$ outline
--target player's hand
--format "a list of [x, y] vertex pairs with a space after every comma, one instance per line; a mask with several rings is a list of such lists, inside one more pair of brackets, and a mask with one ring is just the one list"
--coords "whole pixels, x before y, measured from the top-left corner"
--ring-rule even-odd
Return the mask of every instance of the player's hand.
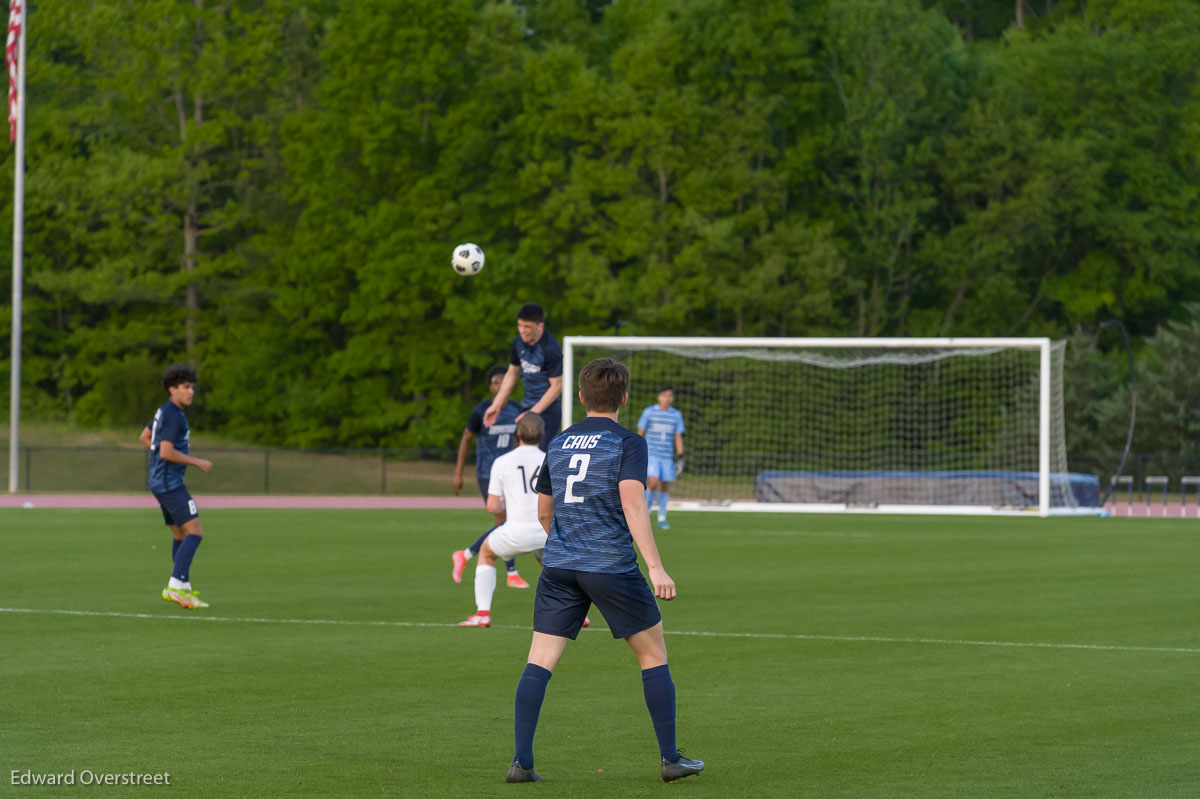
[[649, 568], [649, 573], [650, 581], [654, 590], [655, 597], [662, 600], [669, 601], [675, 598], [676, 594], [676, 587], [674, 582], [661, 566]]
[[207, 475], [211, 472], [213, 465], [211, 461], [199, 457], [196, 461], [195, 466]]
[[463, 479], [462, 475], [455, 475], [452, 481], [452, 492], [454, 496], [459, 496], [463, 485]]
[[529, 412], [527, 411], [522, 411], [514, 420], [514, 424], [519, 423], [522, 418], [523, 417]]
[[674, 464], [675, 468], [676, 476], [683, 473], [684, 467], [684, 455], [679, 455], [675, 460]]
[[483, 425], [490, 427], [495, 423], [501, 409], [493, 405], [488, 408], [483, 417]]

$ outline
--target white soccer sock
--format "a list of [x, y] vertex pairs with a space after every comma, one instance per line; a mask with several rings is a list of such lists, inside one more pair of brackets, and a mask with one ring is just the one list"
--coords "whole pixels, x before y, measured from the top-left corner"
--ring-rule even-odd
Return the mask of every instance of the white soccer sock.
[[669, 496], [666, 492], [659, 491], [658, 498], [658, 517], [660, 521], [665, 520], [667, 512], [667, 507]]
[[493, 596], [496, 585], [497, 571], [495, 566], [486, 566], [481, 563], [476, 566], [475, 575], [475, 592], [477, 608], [482, 611], [490, 611]]
[[465, 555], [467, 563], [473, 558], [476, 553], [469, 548], [462, 550]]
[[180, 590], [184, 589], [184, 583], [176, 578], [172, 576], [169, 580], [168, 587], [170, 589], [176, 590]]

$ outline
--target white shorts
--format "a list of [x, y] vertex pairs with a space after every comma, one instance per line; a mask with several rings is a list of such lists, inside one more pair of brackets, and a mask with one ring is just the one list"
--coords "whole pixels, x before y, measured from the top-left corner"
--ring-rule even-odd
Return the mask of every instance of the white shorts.
[[495, 529], [489, 534], [486, 540], [488, 546], [497, 557], [503, 560], [511, 559], [517, 555], [540, 551], [545, 547], [547, 535], [540, 523], [506, 522]]

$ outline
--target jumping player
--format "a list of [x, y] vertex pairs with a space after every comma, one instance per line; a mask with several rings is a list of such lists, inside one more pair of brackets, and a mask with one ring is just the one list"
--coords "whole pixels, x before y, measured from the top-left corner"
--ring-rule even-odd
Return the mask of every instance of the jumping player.
[[563, 354], [556, 339], [545, 331], [545, 314], [541, 306], [535, 303], [527, 303], [519, 309], [517, 317], [518, 335], [514, 338], [510, 350], [510, 363], [502, 384], [484, 417], [484, 425], [493, 424], [519, 379], [523, 382], [524, 392], [520, 405], [522, 412], [532, 412], [542, 416], [545, 426], [545, 435], [539, 447], [546, 452], [550, 439], [558, 432], [561, 421], [561, 403]]
[[196, 504], [184, 483], [184, 473], [187, 466], [194, 466], [207, 475], [213, 467], [210, 461], [188, 455], [190, 430], [184, 411], [194, 401], [196, 374], [190, 367], [174, 366], [164, 374], [163, 382], [170, 399], [158, 409], [151, 424], [142, 430], [140, 441], [150, 449], [150, 463], [148, 471], [148, 487], [160, 505], [164, 520], [172, 532], [172, 553], [174, 564], [168, 585], [161, 594], [163, 600], [175, 602], [187, 609], [206, 608], [209, 604], [200, 599], [190, 583], [190, 567], [203, 535]]
[[637, 424], [637, 432], [646, 438], [648, 450], [648, 462], [646, 504], [653, 509], [657, 497], [658, 509], [658, 527], [663, 530], [670, 529], [666, 519], [670, 486], [677, 478], [676, 457], [682, 466], [684, 424], [682, 414], [673, 406], [674, 392], [672, 385], [663, 385], [658, 392], [656, 405], [648, 406], [642, 413]]
[[[579, 373], [580, 398], [588, 417], [552, 439], [538, 482], [539, 518], [548, 533], [535, 600], [532, 645], [515, 694], [515, 752], [506, 782], [540, 782], [542, 778], [534, 769], [533, 740], [547, 684], [568, 643], [576, 637], [592, 602], [605, 618], [615, 638], [624, 638], [640, 664], [644, 696], [659, 744], [662, 780], [672, 782], [703, 770], [703, 762], [683, 757], [675, 743], [675, 687], [669, 670], [661, 617], [655, 598], [670, 600], [676, 596], [676, 585], [663, 568], [647, 516], [644, 490], [647, 456], [646, 441], [617, 423], [618, 410], [628, 401], [629, 371], [608, 357], [590, 362]], [[651, 589], [638, 569], [634, 542], [648, 567]]]
[[[520, 412], [519, 405], [510, 401], [503, 407], [493, 424], [485, 426], [483, 422], [484, 413], [490, 407], [492, 399], [482, 400], [472, 411], [461, 438], [452, 485], [452, 493], [458, 497], [463, 485], [463, 471], [469, 444], [476, 438], [476, 478], [482, 500], [488, 505], [488, 486], [492, 467], [496, 458], [512, 449], [515, 444], [516, 419]], [[460, 584], [463, 571], [470, 560], [480, 551], [480, 547], [491, 531], [505, 522], [505, 509], [501, 507], [493, 512], [495, 524], [467, 548], [452, 553], [452, 580]], [[529, 584], [519, 575], [514, 559], [507, 559], [506, 563], [507, 573], [507, 586], [515, 588], [530, 588]], [[489, 370], [488, 375], [491, 396], [495, 397], [500, 388], [505, 371], [504, 367], [496, 366]]]

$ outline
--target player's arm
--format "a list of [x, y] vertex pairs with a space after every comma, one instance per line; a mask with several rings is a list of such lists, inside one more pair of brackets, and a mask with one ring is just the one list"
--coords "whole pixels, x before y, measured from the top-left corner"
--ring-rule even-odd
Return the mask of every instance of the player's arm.
[[650, 582], [657, 598], [669, 601], [676, 597], [676, 586], [663, 567], [650, 526], [648, 513], [645, 503], [645, 486], [640, 480], [632, 479], [620, 480], [619, 490], [626, 521], [634, 541], [648, 569]]
[[536, 486], [538, 494], [538, 519], [548, 536], [550, 533], [554, 507], [552, 483], [550, 476], [549, 460], [548, 455], [539, 471]]
[[147, 426], [142, 431], [139, 439], [148, 449], [152, 449], [152, 432], [149, 426]]
[[159, 457], [169, 462], [196, 467], [206, 474], [210, 472], [212, 468], [212, 463], [206, 459], [192, 457], [177, 450], [171, 440], [162, 440], [159, 446]]
[[490, 426], [495, 423], [499, 413], [504, 407], [520, 376], [520, 365], [510, 364], [497, 393], [484, 415], [483, 420], [484, 425]]
[[538, 519], [548, 536], [549, 535], [552, 521], [554, 504], [552, 495], [548, 494], [540, 493], [538, 499]]
[[464, 429], [461, 440], [457, 456], [454, 476], [452, 480], [452, 491], [455, 496], [459, 496], [463, 483], [463, 471], [470, 443], [474, 438], [474, 434], [468, 429]]
[[674, 440], [675, 452], [677, 457], [682, 457], [684, 453], [683, 437], [683, 433], [675, 433]]
[[498, 514], [505, 511], [505, 507], [500, 496], [495, 494], [489, 493], [487, 498], [486, 507], [487, 511], [493, 514]]
[[536, 404], [530, 410], [532, 413], [542, 414], [548, 408], [561, 396], [563, 378], [560, 376], [548, 378], [549, 385], [546, 391]]

